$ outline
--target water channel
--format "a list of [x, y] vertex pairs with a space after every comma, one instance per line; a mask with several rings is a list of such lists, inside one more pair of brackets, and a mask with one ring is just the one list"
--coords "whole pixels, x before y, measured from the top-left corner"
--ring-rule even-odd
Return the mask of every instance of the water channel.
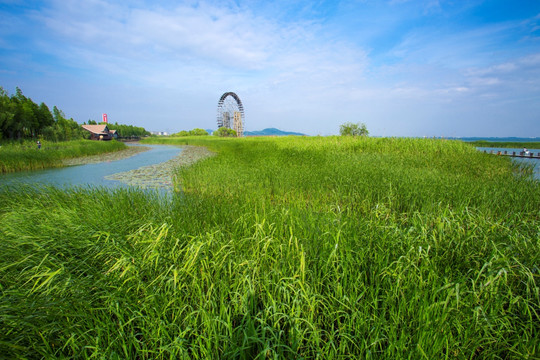
[[[129, 187], [125, 183], [114, 180], [106, 180], [106, 176], [164, 162], [165, 162], [177, 156], [183, 150], [179, 147], [167, 145], [143, 145], [150, 148], [150, 150], [138, 153], [130, 157], [113, 161], [108, 161], [97, 163], [34, 171], [19, 172], [0, 175], [0, 186], [14, 186], [22, 184], [43, 185], [51, 185], [62, 188], [77, 186], [103, 186], [108, 188]], [[140, 146], [138, 145], [127, 145], [130, 146]]]

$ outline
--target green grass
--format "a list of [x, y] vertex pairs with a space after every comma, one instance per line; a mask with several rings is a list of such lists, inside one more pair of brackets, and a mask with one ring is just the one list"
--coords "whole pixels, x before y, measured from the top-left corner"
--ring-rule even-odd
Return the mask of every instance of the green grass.
[[182, 192], [166, 200], [154, 193], [131, 190], [111, 190], [105, 197], [101, 189], [26, 189], [0, 194], [0, 352], [8, 357], [43, 358], [254, 359], [305, 358], [335, 359], [349, 358], [478, 359], [537, 358], [539, 349], [540, 183], [520, 173], [510, 159], [488, 156], [459, 141], [327, 137], [226, 139], [207, 138], [172, 139], [167, 142], [207, 146], [219, 154], [178, 172]]
[[43, 141], [41, 149], [38, 150], [37, 145], [33, 142], [29, 141], [21, 143], [5, 143], [0, 146], [0, 174], [5, 173], [28, 170], [35, 170], [58, 167], [62, 167], [62, 160], [70, 158], [93, 155], [121, 150], [126, 148], [126, 144], [115, 141], [100, 142], [87, 140], [76, 140], [78, 141], [55, 142]]
[[493, 142], [481, 140], [481, 141], [468, 142], [468, 143], [478, 147], [485, 147], [506, 148], [521, 148], [525, 147], [529, 149], [540, 149], [540, 142]]

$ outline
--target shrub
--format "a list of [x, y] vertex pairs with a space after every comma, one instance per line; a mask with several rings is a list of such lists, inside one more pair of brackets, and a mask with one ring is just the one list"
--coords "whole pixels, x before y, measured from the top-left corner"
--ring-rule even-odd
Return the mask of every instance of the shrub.
[[196, 128], [189, 131], [189, 133], [190, 136], [203, 136], [208, 135], [208, 132], [206, 130], [198, 128]]
[[236, 131], [232, 129], [224, 127], [220, 127], [213, 133], [215, 136], [224, 137], [236, 137], [237, 135]]
[[369, 135], [369, 131], [367, 129], [366, 125], [362, 123], [354, 123], [348, 122], [346, 123], [341, 125], [340, 128], [340, 135], [345, 136], [367, 136]]

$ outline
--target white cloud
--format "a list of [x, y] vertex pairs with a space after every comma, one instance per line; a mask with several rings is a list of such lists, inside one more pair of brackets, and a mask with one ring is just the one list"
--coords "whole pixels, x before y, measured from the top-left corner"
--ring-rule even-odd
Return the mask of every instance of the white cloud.
[[[531, 52], [532, 39], [520, 35], [533, 33], [537, 20], [502, 22], [464, 28], [448, 23], [443, 26], [425, 25], [425, 10], [432, 16], [452, 17], [445, 12], [450, 3], [443, 1], [421, 1], [394, 0], [389, 3], [355, 2], [330, 2], [294, 1], [282, 6], [255, 1], [233, 2], [166, 1], [155, 2], [133, 1], [129, 3], [100, 0], [52, 0], [33, 13], [29, 36], [40, 54], [26, 67], [39, 70], [45, 82], [63, 90], [54, 90], [58, 97], [68, 92], [73, 112], [86, 108], [79, 117], [81, 122], [93, 117], [89, 112], [102, 107], [123, 121], [141, 124], [149, 117], [159, 114], [152, 123], [154, 130], [167, 127], [212, 127], [215, 122], [215, 104], [224, 91], [236, 91], [244, 102], [249, 130], [281, 125], [288, 130], [325, 134], [336, 133], [343, 121], [365, 121], [374, 135], [413, 135], [415, 131], [436, 131], [435, 118], [446, 132], [461, 121], [466, 129], [483, 110], [495, 108], [504, 101], [525, 102], [524, 97], [537, 97], [539, 92], [540, 53]], [[9, 62], [18, 66], [32, 57], [31, 51], [11, 55]], [[24, 33], [24, 21], [11, 19], [17, 29], [9, 33]], [[499, 117], [512, 112], [497, 110], [488, 116]]]
[[256, 68], [266, 57], [265, 47], [273, 42], [272, 33], [263, 19], [254, 18], [249, 14], [235, 13], [229, 9], [210, 6], [193, 7], [180, 5], [171, 10], [134, 8], [97, 1], [82, 2], [76, 1], [62, 1], [54, 4], [48, 11], [35, 15], [63, 41], [72, 48], [79, 48], [91, 49], [97, 53], [103, 53], [144, 60], [159, 61], [163, 58], [187, 61], [203, 60], [219, 64], [233, 64], [239, 66]]
[[518, 94], [525, 92], [535, 92], [540, 90], [540, 53], [514, 59], [510, 62], [506, 62], [482, 68], [472, 68], [467, 70], [465, 74], [472, 87], [476, 88], [489, 86], [492, 87], [496, 86], [499, 92], [505, 96], [518, 90]]
[[301, 21], [284, 23], [256, 15], [251, 10], [211, 5], [203, 3], [197, 6], [182, 4], [169, 9], [157, 8], [132, 8], [99, 0], [93, 0], [80, 5], [78, 1], [58, 1], [45, 13], [35, 15], [64, 43], [64, 47], [53, 51], [61, 51], [61, 55], [71, 66], [91, 70], [102, 71], [116, 77], [122, 76], [138, 83], [169, 87], [173, 84], [186, 84], [183, 86], [208, 87], [209, 92], [218, 84], [228, 83], [246, 90], [280, 87], [282, 91], [306, 95], [318, 93], [359, 81], [366, 67], [367, 59], [365, 52], [345, 41], [332, 41], [322, 38], [317, 25]]
[[[172, 78], [192, 79], [194, 72], [203, 73], [211, 72], [214, 77], [226, 78], [228, 73], [250, 73], [260, 78], [276, 76], [271, 82], [282, 82], [288, 79], [303, 79], [302, 74], [306, 74], [304, 80], [324, 79], [327, 83], [344, 78], [338, 72], [360, 72], [366, 60], [363, 51], [354, 49], [349, 43], [336, 43], [319, 41], [316, 27], [312, 27], [309, 22], [283, 23], [255, 15], [249, 10], [203, 4], [195, 7], [189, 5], [178, 5], [171, 9], [153, 8], [131, 8], [98, 0], [88, 2], [70, 1], [55, 2], [51, 8], [34, 16], [51, 30], [54, 42], [60, 41], [61, 45], [52, 51], [59, 53], [71, 66], [108, 72], [116, 76], [120, 73], [143, 81], [150, 77], [155, 84], [161, 78], [168, 81]], [[324, 77], [325, 72], [334, 76]]]

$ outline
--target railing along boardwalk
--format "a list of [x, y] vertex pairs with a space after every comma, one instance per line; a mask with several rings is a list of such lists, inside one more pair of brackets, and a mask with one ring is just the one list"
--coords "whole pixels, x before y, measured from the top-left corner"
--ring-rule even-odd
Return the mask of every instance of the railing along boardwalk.
[[[534, 152], [520, 152], [512, 151], [514, 152], [510, 153], [507, 151], [497, 151], [491, 150], [490, 149], [489, 154], [494, 154], [502, 156], [506, 156], [523, 158], [527, 158], [540, 159], [540, 152], [538, 152], [535, 156]], [[488, 153], [487, 150], [484, 150], [484, 153]]]

